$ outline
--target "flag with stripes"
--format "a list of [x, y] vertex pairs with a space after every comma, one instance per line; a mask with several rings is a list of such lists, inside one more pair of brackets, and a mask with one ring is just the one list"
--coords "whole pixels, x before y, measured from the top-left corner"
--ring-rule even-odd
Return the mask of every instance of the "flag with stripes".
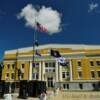
[[36, 27], [38, 31], [43, 32], [47, 32], [48, 31], [47, 28], [38, 22], [36, 22]]

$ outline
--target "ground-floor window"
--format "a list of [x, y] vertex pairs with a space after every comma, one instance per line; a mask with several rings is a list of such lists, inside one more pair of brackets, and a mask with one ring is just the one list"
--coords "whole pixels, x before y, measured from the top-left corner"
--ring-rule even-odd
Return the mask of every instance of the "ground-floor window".
[[79, 84], [79, 88], [82, 89], [83, 89], [83, 84]]
[[69, 84], [63, 84], [63, 88], [65, 89], [69, 89]]
[[96, 86], [95, 82], [94, 84], [93, 82], [92, 87], [95, 88]]
[[38, 73], [33, 73], [33, 77], [32, 75], [33, 79], [38, 79], [39, 75]]

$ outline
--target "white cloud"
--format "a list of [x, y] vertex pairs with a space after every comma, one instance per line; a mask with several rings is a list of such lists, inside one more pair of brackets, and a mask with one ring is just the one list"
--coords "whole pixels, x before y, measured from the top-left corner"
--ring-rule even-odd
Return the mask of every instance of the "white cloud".
[[39, 9], [38, 10], [31, 4], [29, 4], [25, 7], [24, 7], [18, 15], [17, 17], [20, 19], [20, 18], [24, 18], [26, 22], [26, 25], [31, 27], [34, 28], [35, 28], [36, 25], [35, 20], [47, 28], [48, 32], [46, 32], [50, 35], [57, 33], [60, 31], [61, 31], [61, 26], [60, 28], [61, 20], [61, 16], [59, 12], [55, 10], [54, 11], [51, 7], [47, 7], [43, 6]]
[[89, 8], [88, 12], [91, 12], [97, 9], [99, 5], [97, 4], [99, 3], [91, 3], [90, 5], [89, 3]]

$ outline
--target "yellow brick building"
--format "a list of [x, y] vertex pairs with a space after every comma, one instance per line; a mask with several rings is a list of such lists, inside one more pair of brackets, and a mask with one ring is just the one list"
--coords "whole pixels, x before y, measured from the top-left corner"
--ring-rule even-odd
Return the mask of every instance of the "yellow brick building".
[[[33, 56], [34, 52], [33, 51], [33, 47], [20, 48], [15, 50], [8, 50], [4, 52], [4, 62], [3, 60], [4, 66], [2, 74], [2, 80], [4, 80], [7, 82], [14, 82], [19, 81], [18, 73], [18, 69], [22, 70], [21, 71], [20, 80], [41, 80], [46, 81], [47, 87], [59, 87], [68, 90], [81, 90], [79, 89], [87, 90], [91, 90], [100, 88], [100, 46], [98, 45], [77, 45], [59, 44], [49, 44], [45, 45], [41, 45], [35, 48], [37, 50], [41, 53], [42, 56], [41, 57], [37, 56], [34, 56], [35, 66], [33, 66]], [[66, 62], [68, 62], [68, 66], [61, 66], [58, 62], [58, 60], [50, 55], [50, 50], [53, 49], [59, 51], [62, 56], [66, 58]]]

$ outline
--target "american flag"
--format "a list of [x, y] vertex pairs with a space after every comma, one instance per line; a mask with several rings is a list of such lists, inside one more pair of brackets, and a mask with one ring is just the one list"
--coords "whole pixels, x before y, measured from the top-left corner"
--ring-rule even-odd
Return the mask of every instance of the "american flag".
[[48, 31], [47, 28], [38, 22], [36, 22], [36, 27], [38, 31], [43, 32], [47, 32]]

